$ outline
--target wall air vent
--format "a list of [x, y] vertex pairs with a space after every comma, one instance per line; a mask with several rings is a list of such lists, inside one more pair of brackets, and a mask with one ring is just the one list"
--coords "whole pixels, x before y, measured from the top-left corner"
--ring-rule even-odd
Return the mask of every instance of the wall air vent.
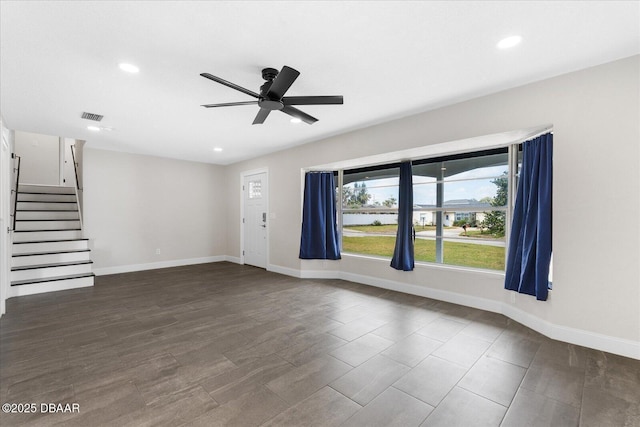
[[84, 112], [83, 111], [81, 118], [99, 122], [100, 121], [102, 120], [104, 116], [102, 115], [92, 113]]

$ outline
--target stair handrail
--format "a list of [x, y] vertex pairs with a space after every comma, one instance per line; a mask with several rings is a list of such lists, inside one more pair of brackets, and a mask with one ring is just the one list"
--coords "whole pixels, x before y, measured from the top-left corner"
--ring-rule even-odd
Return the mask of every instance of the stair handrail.
[[82, 190], [79, 179], [78, 174], [78, 168], [79, 164], [76, 162], [75, 153], [75, 145], [71, 145], [72, 161], [73, 161], [75, 176], [76, 187], [78, 190]]
[[72, 155], [72, 159], [74, 167], [76, 186], [75, 184], [76, 201], [78, 209], [80, 225], [80, 229], [84, 230], [83, 219], [83, 215], [81, 203], [82, 196], [81, 191], [82, 193], [82, 187], [80, 186], [80, 182], [78, 174], [78, 168], [79, 164], [76, 160], [75, 155], [75, 144], [70, 146]]
[[[11, 230], [15, 232], [16, 226], [17, 209], [18, 197], [19, 179], [20, 171], [21, 157], [16, 155], [15, 153], [11, 153], [11, 158], [14, 159], [14, 163], [13, 172], [16, 176], [14, 188], [11, 190], [14, 195], [14, 203], [13, 203], [11, 216], [12, 218], [12, 226]], [[17, 167], [15, 167], [15, 159], [17, 159]]]

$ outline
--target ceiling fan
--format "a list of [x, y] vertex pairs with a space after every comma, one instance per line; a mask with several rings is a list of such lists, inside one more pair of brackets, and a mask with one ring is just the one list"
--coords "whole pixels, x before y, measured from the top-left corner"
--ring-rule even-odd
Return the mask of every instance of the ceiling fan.
[[200, 73], [201, 76], [242, 92], [257, 99], [253, 101], [248, 101], [201, 105], [207, 108], [257, 104], [260, 108], [253, 122], [254, 125], [264, 123], [271, 111], [278, 110], [310, 125], [319, 120], [292, 106], [296, 105], [314, 105], [343, 104], [343, 96], [283, 96], [301, 73], [296, 70], [285, 65], [279, 73], [277, 69], [268, 68], [262, 69], [262, 78], [267, 81], [260, 87], [260, 93], [256, 93], [233, 83], [207, 73]]

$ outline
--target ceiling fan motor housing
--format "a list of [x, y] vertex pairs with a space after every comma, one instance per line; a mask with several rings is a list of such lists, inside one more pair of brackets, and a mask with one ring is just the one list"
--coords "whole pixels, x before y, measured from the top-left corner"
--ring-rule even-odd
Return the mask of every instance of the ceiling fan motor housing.
[[271, 68], [264, 68], [262, 71], [262, 77], [264, 80], [271, 81], [275, 79], [279, 72], [277, 69]]
[[284, 104], [280, 101], [276, 100], [272, 100], [264, 98], [260, 98], [258, 102], [258, 105], [262, 108], [273, 111], [274, 110], [280, 110], [284, 108]]
[[[279, 100], [270, 98], [268, 95], [269, 90], [273, 83], [273, 80], [267, 80], [260, 88], [260, 97], [258, 101], [258, 105], [262, 108], [273, 111], [274, 110], [280, 110], [284, 108], [284, 104]], [[263, 78], [264, 76], [265, 70], [274, 70], [272, 69], [264, 69], [263, 72]]]
[[274, 110], [280, 110], [284, 108], [284, 104], [279, 100], [271, 98], [267, 95], [273, 83], [273, 81], [277, 76], [279, 72], [277, 69], [271, 68], [264, 68], [262, 71], [262, 78], [267, 81], [260, 87], [260, 93], [261, 97], [258, 102], [258, 105], [262, 108], [273, 111]]

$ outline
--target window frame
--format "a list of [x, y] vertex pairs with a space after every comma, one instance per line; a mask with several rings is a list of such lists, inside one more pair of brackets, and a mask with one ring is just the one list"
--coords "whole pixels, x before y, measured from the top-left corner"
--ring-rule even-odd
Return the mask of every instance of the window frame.
[[[514, 142], [489, 149], [469, 150], [452, 154], [443, 154], [409, 159], [415, 165], [456, 160], [495, 154], [507, 154], [507, 205], [491, 207], [490, 211], [505, 211], [505, 228], [504, 245], [505, 269], [508, 252], [510, 231], [519, 174], [518, 154], [522, 149], [522, 142]], [[416, 264], [444, 267], [451, 267], [476, 271], [486, 271], [503, 274], [505, 270], [496, 270], [452, 264], [445, 264], [444, 259], [444, 250], [443, 219], [446, 211], [451, 211], [451, 206], [443, 206], [444, 188], [445, 183], [468, 181], [482, 179], [494, 179], [502, 176], [476, 178], [465, 178], [454, 180], [445, 180], [444, 176], [440, 176], [432, 183], [426, 183], [426, 185], [436, 185], [438, 197], [442, 202], [437, 201], [433, 208], [414, 208], [413, 212], [436, 212], [437, 218], [437, 224], [435, 240], [436, 244], [436, 262], [422, 261], [415, 260]], [[340, 251], [343, 251], [344, 226], [343, 221], [343, 214], [353, 212], [382, 213], [397, 213], [398, 208], [375, 207], [363, 208], [344, 208], [342, 203], [343, 197], [344, 172], [349, 171], [353, 173], [387, 169], [400, 165], [398, 161], [356, 168], [337, 168], [337, 190], [336, 194], [341, 203], [336, 203]], [[365, 254], [346, 252], [346, 255], [351, 255], [378, 259], [382, 257]], [[466, 208], [461, 206], [455, 208], [457, 212], [477, 212], [477, 208]], [[414, 186], [424, 184], [412, 184]]]

